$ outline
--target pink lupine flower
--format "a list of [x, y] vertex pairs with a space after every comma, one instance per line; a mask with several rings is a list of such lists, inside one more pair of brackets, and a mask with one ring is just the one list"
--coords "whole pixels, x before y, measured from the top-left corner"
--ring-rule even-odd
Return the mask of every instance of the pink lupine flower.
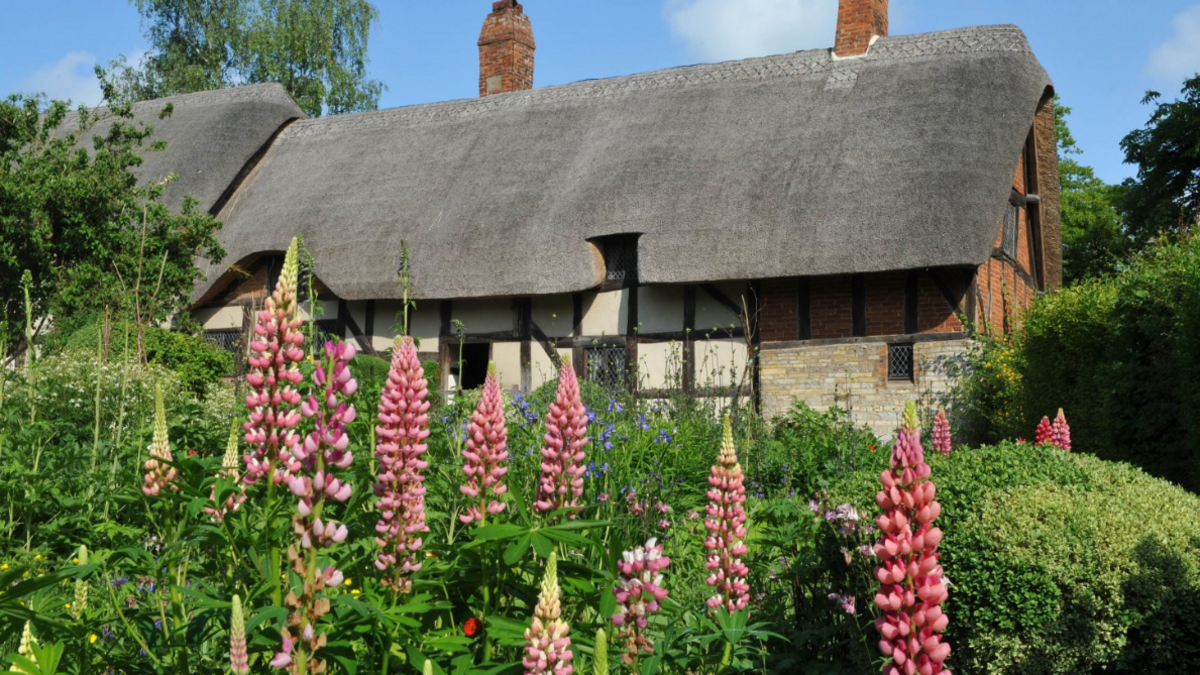
[[230, 652], [231, 672], [235, 675], [248, 675], [249, 669], [243, 611], [239, 595], [234, 595], [232, 601], [230, 636]]
[[1066, 419], [1062, 408], [1059, 408], [1056, 417], [1053, 422], [1049, 438], [1049, 443], [1064, 450], [1070, 451], [1071, 447], [1070, 429]]
[[[534, 505], [535, 511], [545, 513], [564, 508], [576, 507], [583, 493], [584, 447], [588, 441], [586, 412], [582, 403], [576, 374], [567, 359], [563, 359], [560, 371], [556, 400], [551, 404], [545, 420], [546, 433], [544, 438], [538, 498]], [[568, 513], [568, 518], [574, 519], [575, 513]]]
[[551, 551], [546, 567], [531, 626], [524, 633], [526, 643], [523, 664], [526, 675], [572, 675], [573, 671], [570, 632], [569, 626], [561, 617], [560, 589], [557, 580], [556, 552]]
[[932, 444], [935, 450], [946, 456], [950, 454], [952, 445], [950, 423], [945, 412], [944, 407], [939, 406], [938, 412], [935, 417], [932, 433]]
[[1052, 430], [1052, 426], [1049, 418], [1044, 416], [1039, 423], [1035, 431], [1035, 445], [1040, 446], [1049, 443], [1051, 439]]
[[424, 441], [428, 436], [428, 386], [412, 337], [405, 336], [396, 338], [389, 375], [381, 395], [376, 432], [376, 456], [380, 465], [374, 492], [379, 499], [376, 505], [381, 514], [376, 526], [376, 544], [381, 548], [374, 565], [381, 571], [394, 568], [393, 579], [383, 581], [398, 593], [409, 593], [412, 587], [411, 575], [421, 569], [422, 563], [417, 554], [423, 544], [422, 533], [430, 531], [425, 522], [425, 492], [423, 471], [428, 464], [422, 457], [427, 447]]
[[667, 597], [668, 593], [663, 586], [662, 571], [670, 565], [670, 559], [662, 554], [662, 546], [657, 544], [656, 539], [650, 538], [645, 545], [623, 553], [623, 559], [617, 563], [619, 575], [614, 591], [618, 605], [618, 612], [612, 616], [613, 623], [620, 627], [617, 636], [626, 641], [626, 652], [621, 659], [628, 665], [634, 665], [640, 653], [653, 654], [653, 643], [645, 635], [648, 617], [660, 608], [659, 603]]
[[[465, 462], [463, 469], [467, 476], [467, 483], [460, 487], [461, 492], [475, 501], [459, 519], [465, 524], [485, 521], [485, 514], [498, 514], [504, 511], [506, 504], [498, 498], [508, 490], [502, 481], [508, 470], [504, 463], [508, 457], [507, 438], [502, 398], [494, 364], [489, 364], [483, 392], [477, 408], [472, 415], [467, 431], [466, 447], [462, 452]], [[489, 500], [488, 495], [489, 490], [493, 498]]]
[[709, 551], [705, 567], [713, 573], [705, 580], [717, 592], [706, 602], [712, 611], [722, 606], [732, 613], [745, 608], [749, 600], [749, 586], [745, 580], [749, 570], [742, 560], [748, 549], [742, 541], [746, 535], [745, 493], [742, 470], [738, 461], [733, 440], [730, 420], [727, 416], [724, 421], [723, 441], [717, 463], [711, 467], [709, 482], [706, 528], [710, 531], [704, 545]]
[[346, 526], [330, 519], [326, 508], [331, 503], [345, 503], [351, 496], [351, 486], [336, 475], [349, 469], [353, 460], [346, 428], [356, 417], [355, 408], [344, 401], [357, 391], [357, 383], [351, 374], [349, 364], [356, 354], [354, 345], [343, 342], [326, 342], [324, 361], [315, 366], [313, 382], [320, 396], [311, 395], [300, 407], [301, 414], [314, 421], [313, 431], [300, 443], [294, 444], [290, 450], [291, 465], [286, 476], [288, 489], [298, 499], [297, 510], [292, 519], [293, 530], [299, 541], [288, 548], [288, 560], [292, 569], [304, 581], [300, 594], [289, 593], [283, 602], [289, 610], [286, 628], [282, 632], [282, 647], [271, 664], [282, 663], [292, 673], [325, 673], [326, 661], [317, 654], [326, 645], [327, 635], [317, 626], [329, 609], [329, 599], [320, 597], [325, 588], [342, 585], [344, 575], [333, 566], [317, 567], [318, 551], [345, 541], [348, 535]]
[[178, 471], [167, 462], [173, 462], [173, 457], [170, 449], [163, 397], [161, 387], [156, 386], [155, 418], [150, 455], [144, 465], [146, 472], [142, 489], [146, 496], [157, 497], [162, 490], [179, 490], [175, 482]]
[[222, 522], [227, 514], [238, 509], [246, 499], [245, 484], [240, 484], [238, 469], [239, 460], [238, 453], [238, 426], [236, 422], [232, 427], [225, 454], [222, 460], [222, 467], [217, 477], [224, 477], [235, 483], [235, 492], [228, 497], [223, 504], [217, 504], [216, 485], [211, 488], [209, 500], [212, 505], [204, 508], [205, 512], [216, 522]]
[[876, 502], [884, 512], [875, 519], [882, 534], [873, 551], [882, 563], [874, 570], [881, 587], [873, 599], [881, 612], [874, 625], [881, 636], [880, 651], [890, 661], [884, 666], [883, 675], [950, 675], [943, 665], [951, 650], [941, 634], [949, 622], [940, 605], [947, 599], [947, 588], [936, 550], [943, 533], [931, 524], [940, 514], [940, 505], [935, 500], [935, 486], [930, 480], [930, 466], [925, 463], [915, 405], [910, 402], [906, 408], [902, 425], [892, 451], [891, 468], [880, 475], [883, 488], [876, 496]]
[[302, 397], [295, 387], [303, 378], [297, 365], [304, 359], [302, 321], [296, 314], [296, 295], [299, 272], [298, 239], [293, 238], [287, 251], [280, 277], [273, 292], [257, 315], [254, 339], [250, 342], [249, 371], [245, 380], [253, 391], [245, 398], [250, 418], [244, 425], [246, 442], [252, 451], [244, 456], [246, 467], [245, 484], [254, 484], [270, 473], [275, 483], [283, 483], [291, 472], [299, 469], [290, 453], [300, 440], [293, 429], [300, 420], [299, 405]]

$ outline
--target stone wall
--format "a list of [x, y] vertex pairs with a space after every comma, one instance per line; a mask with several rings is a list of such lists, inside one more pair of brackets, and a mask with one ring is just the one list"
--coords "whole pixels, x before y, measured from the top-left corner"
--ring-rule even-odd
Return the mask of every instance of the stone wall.
[[786, 413], [795, 400], [802, 400], [815, 408], [823, 410], [835, 404], [849, 410], [856, 423], [865, 424], [881, 437], [893, 437], [906, 401], [916, 400], [920, 408], [932, 408], [948, 402], [948, 394], [952, 386], [951, 364], [962, 363], [970, 339], [919, 341], [914, 346], [915, 367], [914, 381], [889, 380], [887, 376], [887, 342], [862, 342], [775, 348], [765, 345], [761, 354], [761, 389], [764, 413], [767, 418]]

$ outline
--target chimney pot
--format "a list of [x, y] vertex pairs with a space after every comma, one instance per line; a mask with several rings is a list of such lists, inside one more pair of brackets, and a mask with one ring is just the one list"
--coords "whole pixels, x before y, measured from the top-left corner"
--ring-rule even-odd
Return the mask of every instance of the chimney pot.
[[485, 19], [478, 43], [480, 59], [480, 73], [479, 84], [481, 97], [496, 94], [531, 89], [533, 85], [534, 53], [536, 48], [530, 20], [517, 0], [501, 0], [492, 4], [492, 11]]
[[839, 0], [839, 7], [834, 52], [837, 57], [844, 58], [865, 55], [874, 37], [888, 36], [888, 0]]

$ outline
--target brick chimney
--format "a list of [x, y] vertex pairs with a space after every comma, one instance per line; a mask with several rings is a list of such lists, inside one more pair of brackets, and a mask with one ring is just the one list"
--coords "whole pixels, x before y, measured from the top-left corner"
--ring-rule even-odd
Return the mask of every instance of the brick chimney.
[[865, 55], [874, 36], [888, 36], [888, 0], [839, 0], [839, 4], [834, 55], [841, 58]]
[[524, 14], [522, 5], [515, 0], [503, 0], [493, 3], [493, 10], [485, 19], [478, 43], [480, 58], [480, 96], [532, 89], [533, 84], [534, 58], [535, 44], [530, 19]]

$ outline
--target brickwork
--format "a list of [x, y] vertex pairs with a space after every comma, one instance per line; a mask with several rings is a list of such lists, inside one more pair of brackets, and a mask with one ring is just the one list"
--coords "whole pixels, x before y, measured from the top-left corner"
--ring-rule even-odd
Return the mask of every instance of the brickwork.
[[907, 271], [890, 273], [867, 275], [864, 281], [866, 308], [866, 335], [893, 335], [905, 333], [904, 312], [905, 286], [908, 275]]
[[853, 323], [851, 276], [847, 275], [814, 277], [811, 282], [811, 323], [813, 339], [834, 338], [846, 337], [852, 335]]
[[[954, 311], [944, 293], [939, 289], [930, 272], [923, 271], [918, 274], [918, 325], [921, 333], [940, 333], [961, 331], [965, 328], [960, 318]], [[955, 287], [943, 277], [943, 282], [952, 293]]]
[[859, 56], [866, 53], [873, 37], [888, 35], [888, 0], [840, 0], [838, 14], [834, 52], [839, 57]]
[[524, 14], [522, 5], [514, 0], [503, 0], [493, 3], [493, 10], [485, 19], [478, 43], [480, 58], [480, 71], [479, 88], [481, 97], [496, 94], [531, 89], [533, 85], [535, 44], [530, 19]]
[[855, 422], [868, 425], [876, 434], [886, 437], [893, 436], [905, 403], [915, 399], [922, 408], [929, 409], [949, 402], [949, 393], [953, 386], [952, 365], [963, 363], [970, 339], [918, 342], [915, 346], [915, 381], [888, 381], [886, 368], [887, 344], [877, 342], [806, 346], [784, 349], [769, 349], [762, 352], [760, 372], [763, 409], [767, 419], [784, 414], [797, 399], [822, 410], [834, 405], [848, 409]]
[[798, 305], [798, 283], [796, 278], [782, 278], [762, 281], [760, 290], [762, 307], [760, 329], [761, 339], [766, 342], [796, 340], [799, 332]]

